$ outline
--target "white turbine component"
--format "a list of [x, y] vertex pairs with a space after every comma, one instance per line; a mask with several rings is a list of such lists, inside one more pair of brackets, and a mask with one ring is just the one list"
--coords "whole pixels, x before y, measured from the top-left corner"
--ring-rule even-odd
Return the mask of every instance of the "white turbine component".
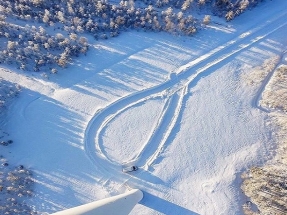
[[135, 189], [134, 189], [122, 194], [104, 199], [76, 207], [62, 211], [51, 214], [52, 215], [126, 215], [130, 213], [130, 212], [139, 201], [143, 198], [143, 194], [141, 190]]

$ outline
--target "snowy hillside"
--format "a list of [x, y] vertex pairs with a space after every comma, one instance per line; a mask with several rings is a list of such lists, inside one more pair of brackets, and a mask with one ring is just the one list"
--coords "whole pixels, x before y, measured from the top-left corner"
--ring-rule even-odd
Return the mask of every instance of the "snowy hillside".
[[[191, 37], [158, 32], [129, 31], [108, 40], [97, 40], [88, 35], [89, 51], [75, 59], [66, 68], [58, 69], [58, 73], [45, 76], [7, 66], [0, 70], [0, 77], [8, 83], [18, 84], [22, 89], [19, 96], [8, 109], [6, 127], [15, 142], [0, 153], [16, 165], [23, 165], [33, 171], [34, 184], [34, 196], [25, 202], [40, 214], [51, 213], [122, 193], [131, 188], [142, 189], [145, 198], [134, 208], [131, 214], [181, 214], [200, 215], [222, 214], [226, 215], [243, 214], [242, 205], [251, 199], [242, 194], [240, 187], [242, 182], [240, 175], [252, 166], [261, 165], [274, 156], [275, 141], [274, 130], [268, 122], [268, 113], [258, 102], [266, 84], [263, 79], [271, 70], [261, 71], [264, 67], [274, 69], [278, 62], [270, 59], [282, 59], [287, 47], [287, 1], [273, 0], [260, 5], [252, 10], [244, 13], [234, 21], [230, 22], [216, 18], [201, 31]], [[139, 170], [129, 173], [122, 173], [122, 164], [139, 166]], [[269, 62], [267, 67], [264, 63]]]

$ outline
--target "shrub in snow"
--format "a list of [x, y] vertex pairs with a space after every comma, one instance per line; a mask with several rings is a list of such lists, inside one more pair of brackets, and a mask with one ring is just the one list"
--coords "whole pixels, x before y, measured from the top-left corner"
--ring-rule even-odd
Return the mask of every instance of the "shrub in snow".
[[276, 67], [279, 62], [280, 58], [278, 56], [274, 56], [276, 57], [273, 57], [264, 61], [263, 65], [253, 68], [245, 73], [242, 73], [242, 75], [241, 79], [244, 83], [245, 84], [252, 85], [257, 88], [260, 86], [258, 85], [263, 83], [261, 82], [266, 78], [267, 74], [273, 71]]
[[211, 20], [211, 16], [209, 15], [205, 15], [203, 19], [203, 24], [207, 25], [208, 24], [209, 24]]
[[0, 155], [0, 164], [1, 162], [0, 169], [0, 214], [16, 214], [21, 215], [34, 214], [38, 214], [31, 207], [25, 204], [25, 200], [33, 195], [33, 180], [31, 171], [27, 169], [23, 166], [15, 167], [10, 166], [12, 165], [7, 165], [7, 160]]
[[287, 66], [280, 66], [274, 73], [266, 87], [266, 88], [262, 95], [261, 105], [262, 105], [269, 108], [280, 110], [286, 112], [287, 112], [287, 89], [281, 86], [287, 86]]

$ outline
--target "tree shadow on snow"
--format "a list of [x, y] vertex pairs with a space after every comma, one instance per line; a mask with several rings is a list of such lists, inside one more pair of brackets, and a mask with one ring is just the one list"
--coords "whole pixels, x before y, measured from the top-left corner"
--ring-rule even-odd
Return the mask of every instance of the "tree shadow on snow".
[[143, 191], [144, 195], [144, 198], [138, 203], [140, 204], [150, 208], [164, 214], [175, 214], [194, 215], [199, 215], [198, 213], [191, 211], [181, 206], [166, 200], [159, 197], [153, 195], [153, 194]]

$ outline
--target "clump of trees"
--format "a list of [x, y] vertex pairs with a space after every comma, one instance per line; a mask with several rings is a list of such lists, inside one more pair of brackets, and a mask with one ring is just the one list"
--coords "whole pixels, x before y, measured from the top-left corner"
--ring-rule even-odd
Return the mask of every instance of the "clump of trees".
[[78, 56], [82, 53], [85, 54], [88, 49], [87, 39], [83, 37], [77, 37], [72, 34], [66, 35], [59, 33], [52, 35], [47, 33], [44, 27], [40, 26], [38, 27], [26, 25], [24, 27], [12, 24], [2, 19], [0, 23], [0, 38], [5, 41], [6, 46], [1, 47], [0, 54], [0, 63], [11, 64], [16, 64], [19, 69], [33, 71], [39, 71], [41, 67], [48, 67], [53, 74], [57, 70], [54, 68], [55, 64], [65, 68], [72, 56]]
[[248, 9], [254, 7], [258, 4], [264, 1], [265, 0], [143, 0], [146, 4], [150, 4], [155, 6], [158, 8], [162, 8], [170, 6], [171, 7], [175, 9], [180, 10], [184, 12], [187, 12], [192, 10], [196, 10], [207, 9], [212, 11], [214, 15], [219, 15], [217, 16], [225, 17], [227, 21], [231, 21], [234, 17], [239, 15]]
[[[122, 0], [118, 5], [110, 4], [105, 0], [93, 1], [95, 0], [70, 0], [65, 2], [58, 0], [45, 1], [37, 0], [4, 0], [0, 2], [0, 37], [4, 42], [0, 52], [0, 63], [12, 64], [16, 64], [19, 69], [34, 71], [39, 71], [43, 67], [48, 68], [53, 73], [57, 72], [56, 65], [64, 68], [71, 59], [87, 52], [89, 47], [87, 39], [83, 35], [87, 33], [91, 34], [97, 39], [106, 39], [110, 37], [118, 36], [120, 32], [129, 29], [142, 29], [145, 31], [160, 31], [175, 32], [179, 34], [191, 35], [196, 32], [196, 21], [193, 17], [182, 12], [175, 12], [172, 7], [159, 11], [155, 9], [153, 5], [149, 5], [145, 8], [136, 7], [132, 0], [128, 2]], [[30, 27], [30, 25], [20, 26], [18, 21], [16, 26], [10, 18], [36, 23]]]
[[213, 7], [212, 8], [213, 13], [220, 16], [224, 16], [225, 17], [228, 22], [241, 14], [246, 10], [254, 7], [258, 4], [264, 1], [265, 0], [216, 0], [212, 1], [212, 3]]
[[279, 165], [277, 166], [274, 165], [261, 168], [259, 167], [254, 167], [252, 168], [242, 176], [244, 180], [242, 188], [247, 196], [251, 198], [251, 201], [244, 205], [244, 210], [245, 214], [259, 214], [258, 211], [252, 211], [251, 207], [254, 203], [262, 213], [265, 214], [283, 215], [287, 214], [287, 204], [286, 206], [287, 198], [287, 176], [285, 172], [285, 168]]
[[[145, 0], [135, 3], [134, 0], [122, 0], [117, 4], [112, 4], [105, 0], [69, 0], [65, 1], [57, 0], [46, 1], [40, 0], [2, 0], [0, 3], [0, 38], [5, 45], [0, 47], [0, 63], [12, 64], [16, 64], [18, 68], [31, 71], [39, 71], [44, 67], [49, 69], [51, 73], [57, 73], [56, 65], [60, 67], [65, 67], [71, 59], [87, 52], [89, 47], [87, 39], [83, 35], [88, 33], [97, 39], [104, 39], [117, 36], [123, 31], [130, 29], [134, 29], [148, 31], [166, 31], [174, 34], [193, 35], [200, 27], [202, 23], [205, 25], [210, 23], [211, 19], [210, 15], [206, 15], [201, 21], [194, 18], [191, 14], [191, 10], [200, 10], [204, 8], [212, 8], [214, 13], [220, 15], [225, 16], [227, 20], [231, 20], [248, 8], [257, 4], [260, 0], [159, 0]], [[21, 21], [26, 21], [23, 23], [34, 23], [34, 25], [20, 25]], [[19, 22], [12, 21], [13, 19], [19, 20]]]
[[15, 0], [13, 5], [10, 1], [1, 1], [2, 10], [6, 16], [12, 16], [18, 18], [16, 19], [28, 20], [44, 24], [44, 27], [53, 26], [74, 34], [91, 33], [97, 38], [104, 38], [117, 36], [120, 32], [129, 28], [135, 28], [147, 30], [160, 30], [181, 29], [176, 25], [183, 22], [187, 28], [196, 23], [191, 22], [189, 15], [182, 12], [177, 16], [178, 11], [173, 11], [173, 5], [167, 2], [165, 5], [170, 6], [157, 11], [152, 1], [145, 7], [137, 7], [133, 1], [134, 0], [126, 1], [122, 0], [118, 5], [110, 4], [105, 0], [93, 1], [95, 0], [71, 0], [64, 2], [58, 0], [46, 1], [29, 1]]
[[21, 165], [17, 167], [12, 167], [4, 157], [0, 155], [0, 203], [1, 201], [0, 208], [0, 214], [16, 214], [21, 215], [34, 214], [38, 213], [35, 211], [25, 203], [25, 200], [33, 195], [33, 186], [34, 182], [32, 176], [32, 172]]
[[[38, 214], [35, 210], [24, 202], [28, 200], [27, 199], [33, 196], [33, 187], [34, 183], [32, 171], [26, 168], [22, 164], [16, 167], [12, 165], [6, 158], [0, 155], [0, 214], [7, 215], [18, 214], [16, 215]], [[11, 101], [11, 99], [18, 95], [20, 88], [19, 86], [4, 80], [0, 77], [0, 117], [2, 121], [5, 116], [6, 109]], [[3, 147], [8, 147], [14, 142], [10, 139], [8, 139], [9, 134], [0, 128], [0, 153]]]

